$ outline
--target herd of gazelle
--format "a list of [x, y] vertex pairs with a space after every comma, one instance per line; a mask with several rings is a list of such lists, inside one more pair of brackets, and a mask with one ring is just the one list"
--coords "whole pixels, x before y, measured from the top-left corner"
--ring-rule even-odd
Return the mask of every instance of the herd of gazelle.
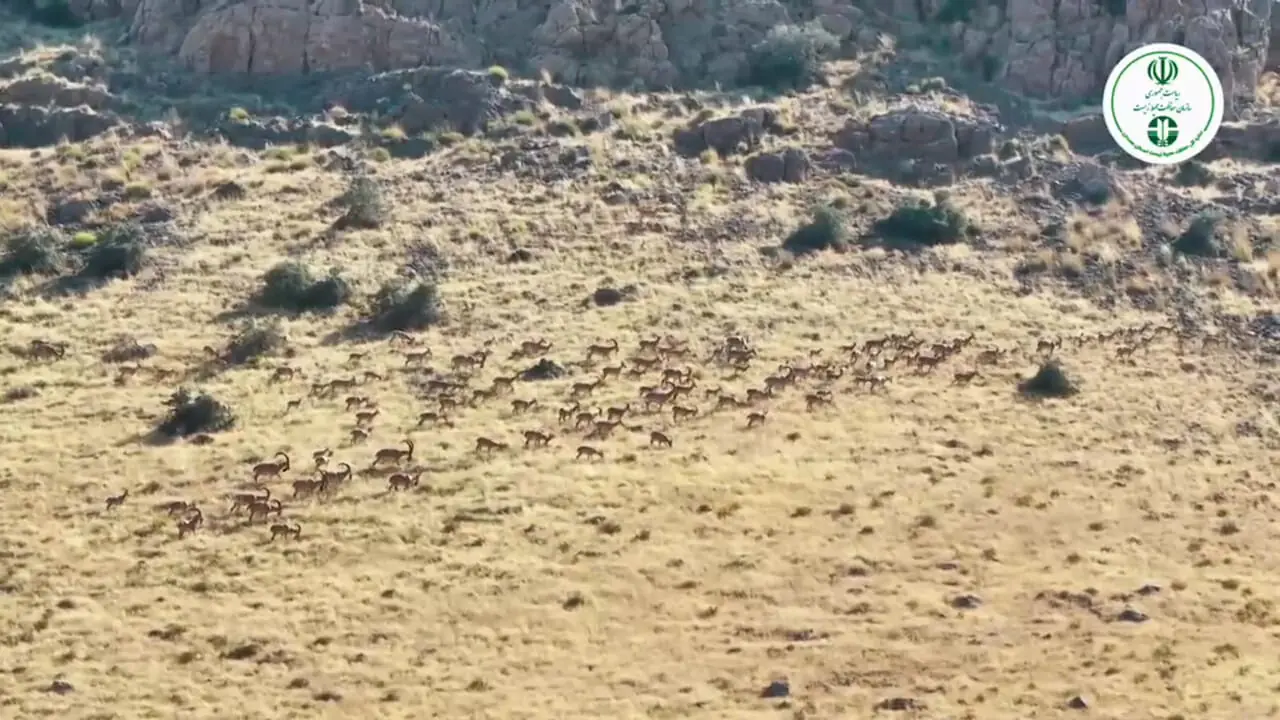
[[[810, 382], [802, 399], [807, 412], [833, 407], [836, 382], [847, 377], [851, 386], [877, 391], [891, 383], [894, 368], [925, 377], [973, 345], [974, 334], [931, 342], [912, 333], [896, 333], [837, 347], [836, 359], [822, 359], [823, 350], [812, 350], [805, 359], [782, 364], [739, 396], [717, 387], [702, 389], [701, 396], [711, 404], [705, 411], [694, 402], [700, 375], [689, 362], [698, 362], [688, 344], [670, 336], [642, 338], [634, 355], [615, 364], [599, 366], [598, 362], [614, 362], [621, 350], [616, 339], [587, 346], [583, 361], [564, 363], [568, 368], [595, 373], [593, 379], [569, 381], [566, 404], [554, 410], [561, 432], [581, 432], [585, 442], [575, 447], [574, 459], [600, 461], [607, 455], [596, 443], [608, 439], [617, 427], [642, 432], [642, 427], [626, 425], [627, 418], [669, 413], [671, 427], [722, 410], [746, 410], [744, 430], [764, 425], [768, 420], [767, 403], [788, 389]], [[452, 356], [447, 373], [431, 370], [432, 351], [416, 348], [403, 353], [403, 372], [418, 374], [422, 396], [436, 407], [418, 414], [416, 426], [453, 424], [454, 413], [513, 392], [525, 374], [497, 375], [486, 388], [473, 385], [493, 354], [489, 342], [476, 352]], [[982, 376], [982, 370], [1018, 353], [1029, 359], [1052, 357], [1064, 344], [1079, 346], [1120, 341], [1114, 356], [1123, 362], [1162, 336], [1176, 336], [1181, 353], [1188, 335], [1169, 325], [1146, 324], [1098, 333], [1038, 340], [1034, 352], [1017, 347], [987, 347], [976, 352], [966, 368], [954, 370], [952, 385], [965, 385]], [[264, 482], [283, 479], [294, 468], [288, 453], [278, 452], [272, 459], [253, 464], [249, 471], [255, 490], [230, 494], [230, 516], [243, 514], [249, 524], [274, 518], [269, 539], [301, 537], [301, 525], [283, 522], [285, 504]], [[353, 466], [343, 461], [331, 469], [332, 449], [314, 451], [312, 476], [293, 480], [291, 501], [329, 495], [353, 477]], [[425, 470], [403, 468], [414, 459], [415, 443], [405, 438], [400, 445], [375, 450], [368, 471], [389, 470], [387, 490], [404, 491], [418, 486]], [[717, 343], [700, 364], [730, 380], [741, 378], [758, 358], [758, 351], [742, 336], [730, 336]], [[653, 374], [657, 382], [639, 387], [634, 400], [620, 405], [593, 408], [584, 404], [603, 384], [623, 377], [642, 378]], [[344, 399], [347, 412], [356, 411], [349, 439], [353, 445], [368, 439], [380, 412], [372, 398], [355, 394]], [[177, 517], [177, 535], [185, 538], [204, 524], [204, 512], [193, 502], [175, 499], [156, 508]], [[362, 388], [362, 382], [350, 376], [312, 384], [308, 398], [325, 399]], [[525, 340], [509, 355], [510, 360], [546, 359], [553, 345], [544, 339]], [[57, 360], [66, 356], [67, 344], [36, 340], [25, 351], [34, 360]], [[521, 430], [524, 449], [548, 448], [557, 436], [547, 428]], [[483, 435], [475, 440], [474, 453], [482, 457], [511, 449], [511, 444]], [[536, 399], [514, 398], [509, 401], [512, 417], [525, 418], [542, 407]], [[669, 428], [647, 431], [650, 447], [671, 449], [675, 444]], [[283, 367], [273, 370], [268, 382], [280, 384], [303, 376], [297, 368]], [[129, 496], [128, 490], [106, 499], [107, 511], [121, 507]], [[366, 353], [350, 353], [346, 366], [353, 369], [370, 356]], [[399, 332], [390, 340], [416, 347], [418, 338]], [[372, 370], [363, 374], [364, 384], [385, 378]], [[305, 397], [288, 401], [286, 413], [304, 403]]]

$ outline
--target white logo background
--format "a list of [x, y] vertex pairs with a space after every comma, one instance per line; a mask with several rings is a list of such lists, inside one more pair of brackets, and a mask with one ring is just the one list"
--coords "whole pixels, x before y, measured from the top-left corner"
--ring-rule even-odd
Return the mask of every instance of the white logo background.
[[[1217, 134], [1223, 118], [1225, 101], [1220, 81], [1215, 71], [1202, 56], [1183, 46], [1167, 43], [1157, 43], [1141, 47], [1126, 55], [1113, 69], [1106, 84], [1103, 97], [1103, 114], [1108, 129], [1119, 147], [1133, 157], [1147, 163], [1160, 165], [1182, 163], [1194, 157], [1207, 147]], [[1169, 147], [1162, 147], [1148, 137], [1149, 125], [1158, 116], [1172, 118], [1177, 124], [1177, 138]], [[1164, 58], [1177, 64], [1176, 78], [1162, 86], [1149, 76], [1148, 68], [1151, 61]], [[1165, 138], [1169, 136], [1167, 123], [1157, 123]], [[1161, 68], [1167, 71], [1168, 63]]]

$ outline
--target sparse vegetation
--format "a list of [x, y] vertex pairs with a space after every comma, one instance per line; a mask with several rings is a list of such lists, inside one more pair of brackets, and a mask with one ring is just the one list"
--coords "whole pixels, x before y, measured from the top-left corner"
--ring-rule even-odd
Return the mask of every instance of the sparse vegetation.
[[384, 284], [371, 299], [370, 325], [381, 332], [421, 330], [439, 323], [443, 317], [436, 285], [428, 281], [412, 281], [396, 280]]
[[375, 179], [365, 174], [353, 179], [344, 193], [334, 203], [345, 211], [335, 225], [340, 228], [355, 228], [374, 229], [379, 227], [386, 221], [388, 213], [381, 188]]
[[931, 203], [923, 199], [899, 205], [888, 217], [876, 222], [873, 227], [874, 234], [889, 247], [907, 249], [957, 243], [963, 241], [972, 230], [963, 212], [946, 199]]
[[841, 210], [831, 205], [824, 205], [815, 209], [809, 222], [793, 231], [782, 243], [782, 248], [793, 255], [800, 256], [819, 251], [844, 249], [847, 241], [846, 218]]
[[227, 362], [234, 365], [241, 365], [253, 362], [263, 357], [277, 352], [285, 346], [287, 339], [277, 323], [250, 323], [229, 342], [223, 355]]
[[210, 433], [221, 432], [231, 429], [236, 424], [236, 416], [227, 406], [210, 395], [196, 392], [183, 388], [175, 392], [165, 403], [170, 408], [156, 429], [163, 436], [172, 438], [186, 437], [200, 433]]
[[1206, 187], [1215, 181], [1213, 171], [1204, 163], [1193, 159], [1178, 165], [1174, 175], [1174, 181], [1179, 185], [1187, 187]]
[[147, 257], [147, 249], [145, 233], [139, 226], [132, 224], [117, 224], [104, 229], [98, 236], [96, 242], [86, 248], [83, 257], [83, 264], [78, 274], [83, 279], [98, 281], [131, 277], [141, 271], [145, 265]]
[[1173, 244], [1174, 250], [1185, 255], [1204, 257], [1218, 257], [1222, 252], [1223, 245], [1219, 237], [1219, 232], [1223, 229], [1224, 219], [1220, 213], [1212, 212], [1203, 212], [1195, 217]]
[[263, 277], [263, 285], [253, 300], [257, 305], [264, 308], [298, 313], [303, 312], [331, 311], [347, 302], [351, 293], [350, 286], [335, 268], [318, 281], [307, 267], [297, 262], [283, 262], [270, 269]]
[[56, 274], [65, 268], [65, 260], [62, 248], [67, 244], [64, 236], [58, 230], [47, 228], [22, 230], [12, 233], [4, 240], [4, 255], [0, 262], [0, 275], [6, 276], [40, 274], [45, 275]]
[[777, 90], [803, 88], [812, 83], [821, 71], [822, 61], [839, 50], [839, 41], [816, 21], [800, 25], [780, 25], [769, 30], [765, 37], [752, 48], [749, 56], [744, 83]]
[[1079, 389], [1069, 378], [1065, 371], [1057, 361], [1051, 360], [1042, 364], [1033, 376], [1019, 383], [1018, 389], [1023, 395], [1034, 398], [1068, 398], [1078, 393]]
[[491, 80], [497, 85], [504, 85], [510, 78], [509, 72], [502, 66], [495, 65], [489, 67], [487, 72]]

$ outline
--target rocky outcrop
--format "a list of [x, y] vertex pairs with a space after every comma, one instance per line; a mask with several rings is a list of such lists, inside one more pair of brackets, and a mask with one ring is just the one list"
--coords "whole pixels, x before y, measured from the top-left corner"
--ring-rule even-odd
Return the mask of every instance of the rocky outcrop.
[[[1110, 3], [1093, 0], [1010, 0], [1005, 8], [994, 4], [972, 12], [969, 17], [951, 24], [951, 37], [965, 59], [985, 67], [989, 75], [1009, 89], [1032, 97], [1090, 101], [1099, 96], [1111, 69], [1127, 52], [1152, 42], [1178, 42], [1203, 55], [1218, 72], [1226, 95], [1232, 98], [1250, 98], [1267, 63], [1271, 25], [1272, 0], [1186, 0], [1167, 2], [1156, 0], [1124, 0]], [[926, 17], [939, 18], [953, 3], [926, 0]], [[898, 15], [911, 15], [912, 9], [898, 7]]]
[[850, 120], [833, 136], [833, 145], [848, 152], [860, 172], [908, 184], [938, 185], [950, 183], [957, 175], [968, 171], [971, 164], [980, 157], [992, 153], [1002, 128], [990, 119], [948, 115], [934, 110], [903, 109], [890, 112], [865, 120]]
[[748, 177], [759, 182], [770, 183], [786, 182], [791, 183], [799, 183], [807, 179], [811, 168], [809, 157], [804, 151], [798, 148], [788, 148], [782, 151], [761, 153], [748, 158], [744, 165], [744, 170]]
[[585, 0], [495, 0], [478, 4], [469, 0], [250, 0], [224, 4], [213, 0], [71, 0], [71, 9], [88, 20], [123, 15], [131, 20], [131, 36], [139, 45], [177, 55], [190, 67], [209, 72], [290, 73], [353, 69], [390, 70], [426, 64], [480, 67], [494, 63], [521, 70], [544, 69], [568, 84], [643, 84], [654, 87], [695, 83], [731, 83], [742, 74], [749, 48], [775, 26], [814, 20], [842, 40], [857, 40], [881, 27], [927, 24], [929, 36], [944, 35], [966, 62], [1006, 88], [1032, 97], [1090, 101], [1099, 96], [1110, 68], [1127, 52], [1147, 42], [1177, 41], [1204, 55], [1219, 72], [1226, 92], [1234, 98], [1250, 98], [1261, 72], [1269, 66], [1273, 0], [1004, 0], [762, 0], [723, 2], [704, 0], [636, 0], [614, 3]]
[[[1255, 161], [1274, 162], [1280, 161], [1280, 121], [1269, 120], [1261, 122], [1227, 122], [1222, 125], [1215, 139], [1196, 159], [1205, 162], [1226, 158]], [[1101, 114], [1089, 114], [1070, 120], [1062, 125], [1060, 132], [1067, 141], [1072, 151], [1082, 155], [1115, 154], [1120, 160], [1124, 157], [1110, 136]]]
[[710, 149], [722, 156], [732, 155], [744, 149], [755, 150], [765, 134], [781, 130], [776, 109], [769, 107], [757, 107], [745, 110], [735, 115], [726, 117], [697, 119], [686, 128], [674, 132], [674, 146], [677, 152], [686, 157], [695, 157]]
[[119, 119], [108, 113], [99, 113], [86, 106], [66, 108], [6, 104], [0, 106], [0, 147], [20, 147], [31, 148], [52, 145], [62, 141], [78, 142], [101, 134], [119, 124]]

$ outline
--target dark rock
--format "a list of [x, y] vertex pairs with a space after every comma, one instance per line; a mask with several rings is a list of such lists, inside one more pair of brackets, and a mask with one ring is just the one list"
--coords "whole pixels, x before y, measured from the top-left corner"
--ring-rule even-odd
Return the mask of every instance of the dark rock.
[[331, 148], [345, 145], [353, 141], [357, 137], [353, 132], [345, 128], [325, 123], [318, 123], [309, 128], [308, 141], [320, 148]]
[[381, 145], [387, 149], [392, 157], [402, 159], [419, 159], [431, 153], [435, 148], [435, 143], [425, 138], [406, 138], [392, 142], [385, 142]]
[[1088, 709], [1089, 705], [1083, 697], [1079, 696], [1074, 696], [1068, 700], [1066, 704], [1068, 708], [1072, 709], [1081, 710]]
[[[349, 110], [359, 113], [380, 112], [410, 134], [433, 130], [454, 130], [469, 135], [482, 131], [493, 121], [518, 109], [532, 105], [531, 101], [513, 94], [503, 86], [494, 86], [487, 72], [431, 67], [420, 67], [404, 70], [397, 70], [354, 79], [345, 87], [338, 88], [334, 94], [338, 103]], [[386, 98], [401, 98], [400, 103], [394, 107], [387, 106]]]
[[509, 264], [523, 263], [532, 261], [534, 258], [533, 254], [528, 249], [517, 249], [513, 251], [505, 258], [505, 262]]
[[236, 120], [228, 119], [220, 123], [216, 129], [216, 133], [230, 144], [247, 149], [261, 150], [273, 145], [286, 145], [299, 144], [307, 141], [311, 125], [307, 122], [276, 117], [272, 118], [247, 120]]
[[785, 680], [775, 680], [763, 689], [760, 696], [767, 699], [784, 698], [789, 697], [790, 693], [789, 683]]
[[1063, 124], [1059, 131], [1066, 140], [1072, 152], [1083, 155], [1094, 155], [1117, 148], [1116, 144], [1106, 127], [1104, 117], [1100, 114], [1091, 114], [1071, 119]]
[[1087, 161], [1069, 168], [1060, 174], [1053, 187], [1054, 194], [1058, 199], [1102, 205], [1109, 201], [1117, 191], [1117, 187], [1110, 171], [1101, 165]]
[[219, 200], [239, 200], [245, 198], [247, 193], [244, 187], [235, 181], [227, 181], [218, 185], [212, 192], [212, 198]]
[[710, 148], [722, 156], [734, 155], [745, 146], [748, 150], [755, 151], [765, 133], [777, 133], [781, 130], [776, 109], [769, 107], [758, 107], [745, 110], [735, 116], [696, 121], [688, 127], [677, 131], [673, 139], [676, 152], [687, 157], [696, 157]]
[[155, 224], [173, 221], [176, 217], [175, 211], [170, 206], [155, 203], [151, 203], [141, 208], [136, 217], [137, 221], [142, 224]]
[[598, 307], [606, 307], [615, 305], [621, 303], [625, 298], [624, 293], [618, 289], [607, 287], [603, 287], [596, 290], [592, 296], [592, 302]]
[[953, 608], [960, 609], [974, 609], [982, 606], [982, 601], [978, 596], [970, 594], [964, 594], [953, 598], [950, 604]]
[[613, 127], [615, 118], [611, 112], [603, 112], [582, 118], [577, 121], [577, 126], [580, 132], [584, 134], [600, 131], [604, 131]]
[[923, 703], [911, 698], [896, 697], [883, 700], [876, 704], [875, 709], [889, 711], [917, 711], [925, 709]]
[[562, 138], [567, 137], [573, 137], [579, 133], [578, 127], [574, 124], [563, 120], [558, 120], [547, 123], [546, 131], [549, 136]]
[[781, 152], [761, 153], [748, 158], [745, 164], [745, 170], [749, 178], [760, 182], [771, 183], [781, 182], [796, 183], [802, 182], [807, 178], [811, 165], [807, 155], [802, 149], [790, 148]]
[[1127, 608], [1119, 613], [1116, 618], [1119, 622], [1142, 623], [1149, 620], [1149, 616], [1142, 612], [1132, 608]]
[[53, 145], [64, 140], [71, 142], [80, 142], [104, 133], [119, 124], [119, 119], [109, 113], [99, 113], [86, 106], [70, 108], [29, 106], [7, 104], [0, 106], [0, 147], [34, 148]]
[[549, 102], [559, 108], [570, 110], [580, 110], [584, 105], [582, 95], [577, 91], [569, 87], [561, 85], [548, 84], [542, 86], [542, 95]]
[[60, 695], [65, 695], [74, 691], [74, 687], [68, 682], [64, 680], [58, 679], [51, 682], [47, 689], [48, 692]]
[[69, 199], [56, 202], [46, 210], [46, 222], [51, 225], [60, 226], [82, 225], [94, 211], [98, 209], [98, 205], [95, 201], [87, 199]]

